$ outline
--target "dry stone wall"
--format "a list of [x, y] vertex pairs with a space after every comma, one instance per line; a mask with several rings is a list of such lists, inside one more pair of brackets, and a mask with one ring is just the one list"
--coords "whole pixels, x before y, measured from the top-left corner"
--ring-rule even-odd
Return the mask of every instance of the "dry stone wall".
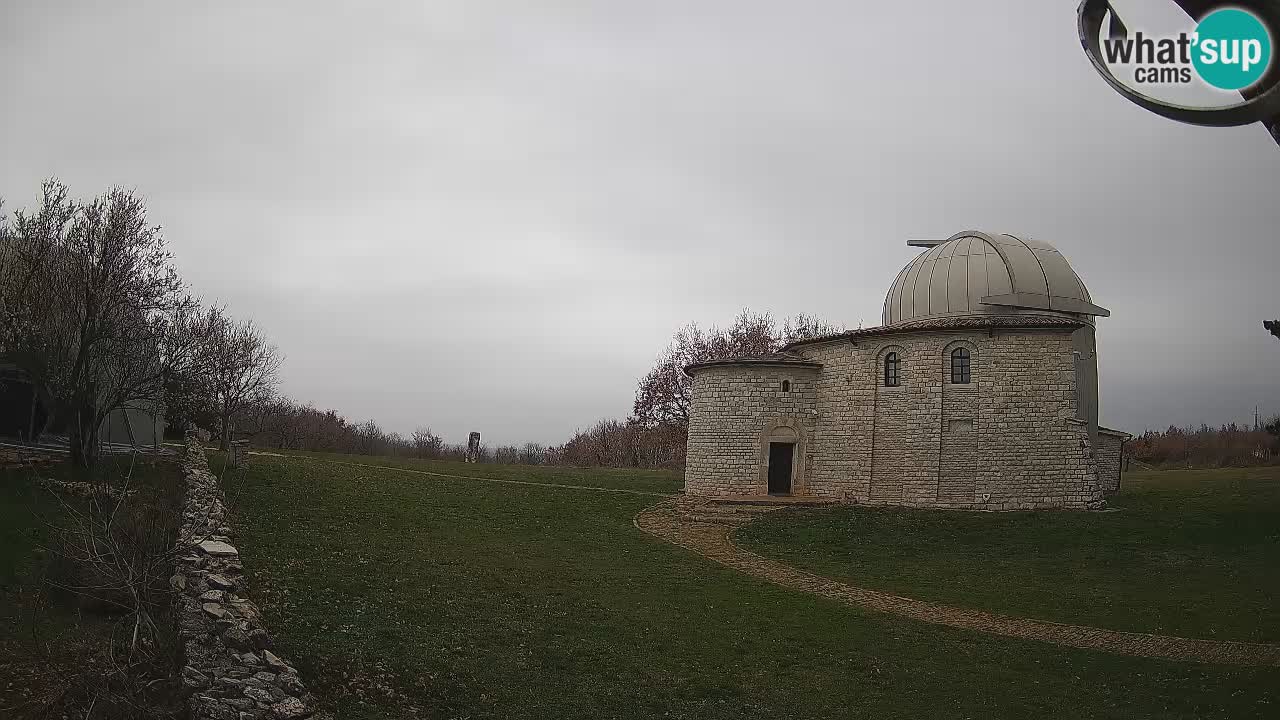
[[[714, 366], [695, 371], [685, 488], [690, 494], [727, 495], [760, 492], [761, 463], [760, 434], [781, 413], [800, 413], [807, 433], [805, 472], [794, 493], [860, 503], [994, 510], [1098, 507], [1103, 499], [1086, 428], [1077, 417], [1076, 372], [1070, 330], [1021, 330], [1007, 329], [951, 331], [921, 329], [796, 347], [790, 351], [822, 366], [820, 370], [790, 374], [804, 379], [803, 407], [783, 407], [772, 390], [787, 373], [744, 366]], [[962, 346], [971, 351], [971, 384], [951, 384], [950, 351]], [[898, 352], [900, 386], [883, 386], [883, 359], [888, 352]]]
[[292, 665], [273, 651], [273, 643], [256, 605], [247, 598], [248, 587], [237, 550], [232, 543], [233, 536], [219, 483], [210, 471], [202, 448], [195, 437], [189, 437], [184, 462], [184, 474], [187, 485], [175, 572], [170, 583], [177, 597], [179, 633], [186, 653], [181, 679], [191, 691], [188, 709], [192, 720], [293, 720], [316, 717], [316, 703]]

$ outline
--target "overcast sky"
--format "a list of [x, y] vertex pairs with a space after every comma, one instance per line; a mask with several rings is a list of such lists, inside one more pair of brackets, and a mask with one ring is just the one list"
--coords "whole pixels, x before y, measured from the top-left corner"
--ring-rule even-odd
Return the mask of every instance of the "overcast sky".
[[[1102, 423], [1130, 431], [1177, 424], [1252, 420], [1254, 406], [1280, 413], [1280, 346], [1260, 324], [1280, 314], [1280, 149], [1260, 127], [1206, 130], [1162, 119], [1122, 100], [1093, 72], [1075, 37], [1075, 0], [899, 3], [799, 2], [476, 2], [341, 5], [311, 2], [270, 10], [252, 4], [110, 3], [6, 2], [0, 13], [0, 190], [8, 209], [32, 204], [41, 178], [57, 175], [86, 197], [118, 183], [143, 192], [193, 290], [261, 323], [286, 355], [283, 388], [289, 395], [403, 432], [427, 424], [455, 443], [478, 429], [489, 443], [558, 442], [600, 417], [628, 414], [636, 381], [682, 323], [725, 324], [744, 305], [780, 316], [806, 311], [851, 326], [879, 324], [884, 292], [914, 253], [904, 242], [974, 228], [1045, 238], [1064, 252], [1110, 317], [1099, 321]], [[1169, 22], [1168, 0], [1128, 0], [1149, 23]]]

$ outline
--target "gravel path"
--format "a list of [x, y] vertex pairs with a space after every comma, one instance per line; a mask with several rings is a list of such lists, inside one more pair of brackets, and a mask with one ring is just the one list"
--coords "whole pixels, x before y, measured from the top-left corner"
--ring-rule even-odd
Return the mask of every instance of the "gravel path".
[[1251, 666], [1280, 666], [1280, 645], [1196, 639], [1120, 631], [1007, 616], [983, 611], [952, 607], [857, 587], [807, 572], [740, 548], [731, 541], [731, 534], [736, 522], [707, 522], [692, 519], [688, 501], [673, 499], [661, 502], [642, 511], [635, 518], [636, 527], [663, 540], [688, 549], [728, 567], [785, 587], [810, 593], [847, 604], [905, 617], [915, 620], [1016, 638], [1042, 641], [1070, 647], [1158, 659]]

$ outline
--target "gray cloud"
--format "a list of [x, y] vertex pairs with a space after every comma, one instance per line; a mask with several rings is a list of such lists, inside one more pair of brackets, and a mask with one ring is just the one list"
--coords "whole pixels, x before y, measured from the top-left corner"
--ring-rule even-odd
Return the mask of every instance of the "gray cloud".
[[[1251, 418], [1254, 405], [1280, 412], [1280, 346], [1259, 323], [1280, 313], [1275, 285], [1280, 149], [1257, 127], [1215, 131], [1178, 125], [1127, 104], [1098, 79], [1078, 47], [1072, 2], [901, 5], [860, 13], [850, 3], [407, 3], [393, 9], [302, 3], [273, 10], [225, 3], [190, 14], [163, 3], [118, 6], [10, 3], [0, 26], [5, 111], [0, 117], [0, 191], [10, 207], [28, 203], [42, 177], [57, 174], [85, 195], [117, 182], [143, 191], [195, 290], [264, 325], [286, 353], [286, 392], [403, 431], [428, 423], [454, 441], [479, 428], [491, 442], [558, 441], [595, 418], [627, 413], [635, 381], [677, 327], [690, 320], [725, 323], [743, 305], [784, 314], [811, 312], [852, 325], [877, 325], [884, 292], [913, 252], [903, 242], [973, 227], [1027, 234], [1052, 241], [1068, 256], [1111, 317], [1100, 322], [1103, 422], [1127, 429]], [[1159, 23], [1165, 2], [1129, 0]]]

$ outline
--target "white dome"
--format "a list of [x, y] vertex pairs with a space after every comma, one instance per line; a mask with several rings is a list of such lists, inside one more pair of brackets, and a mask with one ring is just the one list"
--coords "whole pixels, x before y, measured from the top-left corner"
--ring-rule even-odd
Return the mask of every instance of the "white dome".
[[930, 248], [910, 262], [898, 275], [886, 296], [883, 313], [883, 325], [893, 325], [915, 320], [969, 315], [1010, 314], [1036, 314], [1067, 315], [1090, 323], [1093, 316], [1107, 316], [1110, 312], [1093, 304], [1086, 287], [1061, 253], [1046, 242], [975, 231], [964, 231], [942, 242], [913, 242], [908, 244]]

